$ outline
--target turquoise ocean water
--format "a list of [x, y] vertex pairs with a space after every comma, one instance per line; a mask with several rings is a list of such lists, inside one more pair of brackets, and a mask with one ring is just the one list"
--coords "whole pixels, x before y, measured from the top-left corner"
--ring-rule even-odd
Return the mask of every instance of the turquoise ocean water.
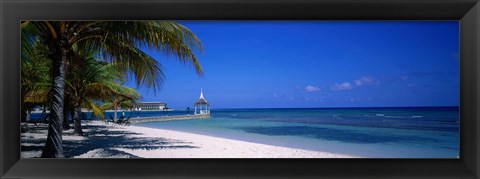
[[[133, 125], [153, 128], [168, 129], [233, 139], [266, 144], [319, 151], [347, 154], [372, 158], [457, 158], [459, 154], [459, 107], [409, 107], [407, 108], [332, 108], [280, 109], [215, 109], [211, 111], [211, 118], [204, 120], [189, 120], [160, 122], [138, 123]], [[184, 115], [193, 112], [180, 110], [164, 112], [126, 112], [126, 116], [137, 117], [172, 115]]]
[[[340, 108], [318, 109], [221, 109], [211, 110], [211, 119], [143, 123], [139, 123], [134, 125], [154, 128], [169, 129], [260, 143], [297, 148], [354, 155], [365, 157], [384, 158], [457, 158], [459, 154], [459, 112], [458, 107], [422, 107], [418, 108]], [[172, 115], [187, 114], [187, 111], [172, 111], [168, 112], [147, 112], [143, 115]]]

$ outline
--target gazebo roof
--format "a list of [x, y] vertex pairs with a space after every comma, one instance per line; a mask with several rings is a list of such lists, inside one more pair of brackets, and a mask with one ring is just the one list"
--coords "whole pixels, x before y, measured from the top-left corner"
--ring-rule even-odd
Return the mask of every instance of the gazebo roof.
[[209, 103], [204, 99], [200, 99], [196, 101], [195, 104], [196, 105], [206, 105]]
[[206, 99], [204, 98], [203, 93], [203, 89], [201, 89], [201, 91], [199, 99], [196, 101], [194, 105], [208, 105], [208, 103]]

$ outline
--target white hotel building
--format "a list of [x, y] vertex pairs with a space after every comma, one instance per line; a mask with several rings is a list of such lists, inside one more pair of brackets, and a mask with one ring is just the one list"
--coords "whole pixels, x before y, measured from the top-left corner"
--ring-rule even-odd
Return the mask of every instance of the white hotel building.
[[163, 110], [167, 108], [166, 105], [166, 103], [162, 102], [139, 102], [135, 104], [134, 109], [140, 111], [157, 110]]

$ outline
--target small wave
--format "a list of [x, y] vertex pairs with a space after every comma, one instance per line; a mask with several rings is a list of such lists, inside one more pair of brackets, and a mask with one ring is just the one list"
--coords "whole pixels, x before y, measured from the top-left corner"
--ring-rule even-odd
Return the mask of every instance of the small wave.
[[376, 116], [386, 116], [383, 114], [376, 114]]
[[423, 118], [423, 116], [412, 116], [409, 118]]
[[385, 118], [404, 118], [404, 116], [385, 116]]

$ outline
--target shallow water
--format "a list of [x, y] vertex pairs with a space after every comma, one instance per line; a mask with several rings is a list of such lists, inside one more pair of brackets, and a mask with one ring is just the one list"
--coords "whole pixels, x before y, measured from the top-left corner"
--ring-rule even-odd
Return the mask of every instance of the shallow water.
[[[259, 143], [320, 151], [339, 153], [374, 158], [457, 158], [459, 154], [459, 112], [458, 107], [419, 107], [417, 108], [370, 108], [286, 109], [215, 109], [211, 111], [211, 118], [203, 120], [189, 120], [160, 122], [138, 123], [133, 125], [156, 128], [168, 129]], [[126, 117], [139, 117], [192, 114], [192, 111], [157, 111], [125, 112]], [[107, 111], [106, 116], [113, 115]], [[119, 111], [118, 116], [123, 114]]]
[[[377, 158], [457, 158], [459, 154], [459, 116], [458, 107], [437, 107], [433, 108], [352, 108], [320, 109], [219, 109], [211, 111], [212, 117], [206, 120], [191, 120], [162, 122], [140, 123], [134, 125], [141, 126], [190, 132], [247, 141], [282, 146], [313, 150], [339, 153]], [[182, 112], [169, 112], [169, 115], [182, 114]]]

